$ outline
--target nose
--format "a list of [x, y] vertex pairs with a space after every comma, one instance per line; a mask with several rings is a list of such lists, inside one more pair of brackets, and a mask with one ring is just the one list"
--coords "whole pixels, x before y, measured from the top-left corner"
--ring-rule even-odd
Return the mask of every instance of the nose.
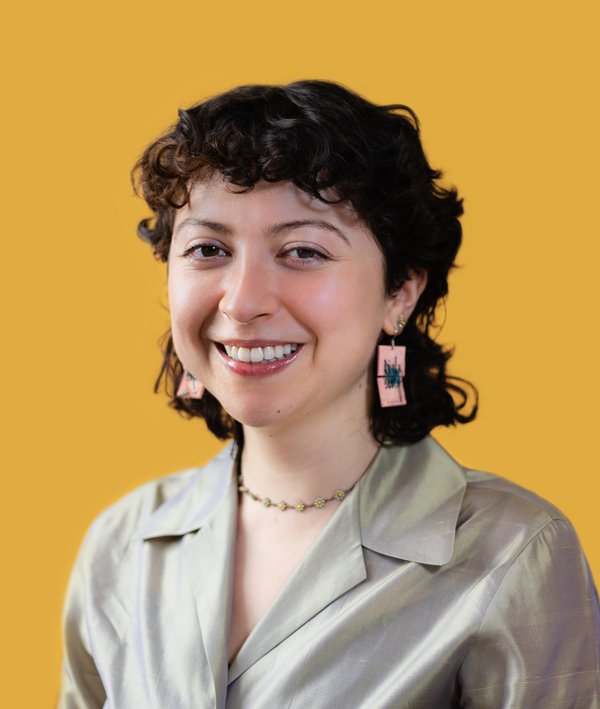
[[219, 307], [220, 311], [230, 320], [240, 324], [247, 324], [259, 318], [270, 316], [276, 312], [278, 305], [278, 299], [275, 292], [274, 283], [274, 275], [267, 264], [249, 256], [245, 257], [240, 256], [232, 262], [223, 283], [223, 291]]

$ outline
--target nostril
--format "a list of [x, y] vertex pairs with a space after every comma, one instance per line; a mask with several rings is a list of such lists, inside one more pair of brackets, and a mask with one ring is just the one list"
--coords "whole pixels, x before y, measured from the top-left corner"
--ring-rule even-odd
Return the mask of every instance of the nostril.
[[218, 309], [232, 322], [239, 324], [246, 324], [260, 317], [272, 315], [278, 308], [278, 297], [270, 286], [270, 273], [256, 262], [236, 272], [230, 272], [230, 278], [224, 285], [222, 297]]
[[251, 309], [247, 308], [243, 310], [237, 309], [223, 309], [222, 307], [221, 311], [225, 318], [226, 318], [231, 322], [237, 325], [246, 325], [258, 318], [267, 317], [273, 314], [274, 308], [272, 311], [266, 310]]

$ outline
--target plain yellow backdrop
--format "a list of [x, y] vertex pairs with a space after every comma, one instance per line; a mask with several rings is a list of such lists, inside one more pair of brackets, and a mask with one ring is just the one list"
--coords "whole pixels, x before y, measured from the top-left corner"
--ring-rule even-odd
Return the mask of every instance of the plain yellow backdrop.
[[163, 3], [148, 1], [88, 3], [60, 0], [23, 4], [4, 12], [1, 48], [3, 69], [2, 226], [3, 385], [2, 408], [3, 669], [3, 706], [50, 707], [56, 698], [60, 660], [60, 612], [68, 573], [85, 529], [100, 510], [142, 481], [205, 461], [220, 448], [198, 422], [181, 420], [151, 388], [159, 363], [157, 339], [168, 325], [164, 269], [134, 234], [136, 222], [148, 212], [133, 195], [127, 173], [143, 146], [176, 118], [176, 109], [240, 83], [277, 83], [303, 78], [336, 79], [379, 103], [404, 102], [419, 113], [428, 156], [465, 197], [464, 244], [453, 278], [441, 340], [457, 346], [452, 370], [475, 381], [481, 392], [481, 413], [475, 424], [435, 434], [461, 462], [506, 476], [554, 501], [574, 521], [594, 572], [599, 579], [597, 426], [600, 397], [597, 369], [598, 182], [597, 21], [595, 1], [373, 2], [359, 6], [345, 2]]

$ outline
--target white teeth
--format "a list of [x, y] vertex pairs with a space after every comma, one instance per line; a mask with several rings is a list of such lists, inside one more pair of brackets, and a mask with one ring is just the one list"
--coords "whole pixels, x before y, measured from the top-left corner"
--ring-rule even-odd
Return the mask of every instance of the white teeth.
[[281, 359], [289, 355], [298, 349], [298, 345], [290, 343], [283, 345], [277, 345], [261, 347], [240, 347], [223, 345], [227, 355], [233, 359], [244, 362], [259, 363], [263, 361], [271, 361], [277, 359]]

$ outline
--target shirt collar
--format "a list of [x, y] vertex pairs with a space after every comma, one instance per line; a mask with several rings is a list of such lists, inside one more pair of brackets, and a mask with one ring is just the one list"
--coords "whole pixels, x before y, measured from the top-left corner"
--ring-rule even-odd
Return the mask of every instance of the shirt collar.
[[466, 483], [463, 469], [430, 435], [420, 442], [404, 446], [382, 447], [359, 485], [359, 511], [363, 546], [379, 553], [424, 564], [443, 565], [452, 558], [457, 520], [466, 488]]
[[150, 516], [142, 522], [133, 538], [146, 540], [154, 538], [180, 536], [196, 531], [207, 524], [216, 513], [227, 496], [227, 492], [234, 483], [234, 473], [233, 444], [229, 444], [205, 466], [199, 470], [194, 470], [190, 478], [178, 492], [154, 510]]
[[[418, 443], [402, 446], [381, 447], [358, 486], [360, 529], [362, 545], [373, 551], [393, 557], [426, 564], [443, 565], [449, 561], [453, 552], [456, 525], [466, 487], [463, 468], [429, 435]], [[180, 536], [195, 531], [208, 524], [226, 498], [230, 486], [235, 485], [235, 462], [233, 458], [234, 448], [230, 443], [200, 471], [196, 471], [178, 492], [155, 510], [140, 526], [134, 538], [146, 540], [161, 537]]]

